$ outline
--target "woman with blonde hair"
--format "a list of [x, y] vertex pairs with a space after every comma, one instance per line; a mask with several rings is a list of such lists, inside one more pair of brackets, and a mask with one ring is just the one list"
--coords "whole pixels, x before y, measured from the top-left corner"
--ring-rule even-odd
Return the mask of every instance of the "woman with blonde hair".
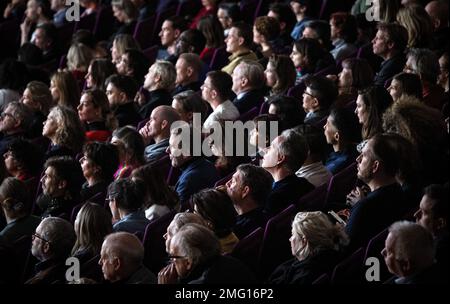
[[[72, 250], [72, 256], [75, 257], [83, 264], [95, 257], [100, 255], [102, 244], [105, 237], [112, 232], [112, 228], [111, 215], [106, 211], [104, 207], [91, 202], [86, 202], [81, 208], [76, 217], [74, 224], [75, 233], [77, 238], [74, 246]], [[88, 275], [93, 275], [92, 279], [101, 279], [101, 270], [99, 266], [97, 273], [91, 273]], [[86, 274], [81, 273], [81, 276], [85, 276]]]
[[80, 89], [84, 83], [84, 79], [88, 69], [90, 63], [93, 58], [94, 54], [92, 49], [85, 45], [81, 43], [72, 44], [68, 51], [67, 56], [67, 68], [73, 75], [79, 84]]
[[348, 237], [343, 229], [339, 226], [331, 222], [327, 215], [320, 211], [314, 212], [300, 212], [296, 215], [292, 224], [292, 235], [290, 239], [292, 254], [294, 258], [278, 266], [269, 279], [269, 283], [278, 284], [292, 284], [309, 285], [322, 274], [328, 272], [339, 262], [344, 248], [348, 243]]
[[111, 53], [112, 63], [115, 65], [121, 60], [122, 56], [128, 48], [129, 49], [135, 49], [140, 50], [140, 47], [138, 43], [133, 37], [132, 35], [126, 34], [119, 34], [115, 36], [111, 49]]
[[80, 103], [77, 108], [80, 121], [84, 124], [86, 132], [85, 133], [87, 141], [98, 141], [105, 142], [109, 140], [113, 131], [117, 128], [118, 124], [117, 120], [111, 110], [109, 104], [108, 99], [105, 93], [98, 89], [91, 89], [83, 92], [83, 95], [81, 96]]
[[81, 151], [85, 138], [84, 131], [80, 121], [76, 112], [68, 107], [58, 105], [52, 108], [44, 123], [42, 135], [50, 139], [51, 143], [45, 157], [47, 159], [53, 156], [62, 156], [66, 155], [74, 157], [78, 153]]
[[73, 109], [74, 111], [77, 107], [80, 99], [80, 89], [75, 78], [70, 71], [58, 71], [51, 76], [50, 88], [51, 94], [53, 98], [53, 102], [58, 105], [65, 106]]
[[430, 17], [422, 6], [416, 5], [410, 5], [400, 9], [397, 15], [397, 22], [401, 25], [407, 29], [408, 35], [408, 41], [407, 48], [427, 48], [431, 46], [431, 40], [433, 36], [433, 28], [432, 21]]

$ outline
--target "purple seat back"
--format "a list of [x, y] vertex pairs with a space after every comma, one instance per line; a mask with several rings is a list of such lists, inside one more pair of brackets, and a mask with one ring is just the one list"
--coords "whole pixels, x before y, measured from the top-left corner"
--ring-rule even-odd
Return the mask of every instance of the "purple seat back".
[[159, 48], [156, 44], [155, 46], [153, 46], [144, 50], [143, 53], [149, 61], [150, 65], [151, 65], [155, 62], [158, 52]]
[[291, 249], [289, 241], [291, 234], [291, 225], [296, 212], [294, 205], [291, 205], [277, 215], [271, 218], [267, 223], [264, 233], [263, 241], [261, 246], [260, 257], [260, 269], [259, 273], [262, 279], [267, 278], [277, 266], [286, 261], [292, 257]]
[[216, 49], [209, 64], [210, 71], [211, 70], [219, 70], [225, 66], [228, 62], [228, 58], [229, 54], [226, 51], [226, 49], [224, 45], [223, 47], [217, 48]]
[[91, 32], [93, 31], [95, 26], [97, 15], [97, 13], [92, 13], [88, 15], [86, 15], [80, 18], [80, 21], [75, 22], [74, 28], [74, 32], [79, 31], [77, 30], [83, 29], [87, 30]]
[[252, 120], [258, 115], [259, 111], [259, 107], [254, 107], [248, 111], [247, 112], [242, 114], [238, 119], [239, 120], [245, 123], [247, 121]]
[[144, 263], [152, 272], [157, 273], [164, 267], [167, 260], [167, 256], [165, 244], [165, 240], [162, 236], [166, 233], [167, 229], [175, 214], [175, 211], [171, 211], [171, 212], [151, 222], [147, 225], [143, 239], [143, 244], [145, 252], [144, 255]]
[[240, 260], [245, 264], [255, 273], [257, 273], [259, 268], [258, 261], [257, 257], [258, 257], [260, 250], [264, 234], [264, 230], [262, 228], [258, 228], [250, 234], [244, 238], [239, 241], [235, 247], [230, 255]]
[[151, 46], [151, 42], [152, 42], [151, 38], [153, 34], [157, 16], [156, 15], [152, 15], [152, 16], [148, 18], [137, 23], [133, 36], [143, 50], [148, 48]]
[[85, 202], [78, 204], [72, 208], [72, 209], [70, 217], [70, 221], [73, 225], [74, 223], [74, 222], [78, 213], [82, 207], [85, 203]]
[[328, 187], [328, 183], [324, 183], [324, 184], [316, 188], [312, 191], [305, 195], [301, 197], [299, 201], [295, 204], [297, 212], [304, 211], [319, 211], [323, 209], [325, 205]]
[[375, 236], [369, 241], [365, 251], [364, 261], [371, 257], [379, 258], [378, 259], [380, 262], [380, 279], [379, 284], [389, 279], [392, 275], [388, 270], [385, 263], [384, 264], [384, 259], [381, 253], [385, 245], [385, 241], [388, 235], [388, 229], [385, 229]]
[[361, 247], [350, 256], [343, 261], [336, 265], [334, 269], [331, 277], [331, 281], [332, 285], [356, 284], [360, 284], [364, 283], [363, 265], [364, 265], [363, 258], [364, 260], [364, 248]]
[[329, 183], [327, 196], [326, 201], [328, 204], [331, 203], [345, 204], [346, 199], [346, 195], [353, 189], [356, 183], [357, 179], [357, 166], [356, 161], [332, 177]]
[[107, 40], [113, 33], [114, 27], [111, 25], [114, 25], [116, 21], [115, 17], [113, 16], [112, 7], [108, 5], [101, 7], [99, 11], [97, 12], [96, 17], [93, 33], [94, 33], [98, 40]]

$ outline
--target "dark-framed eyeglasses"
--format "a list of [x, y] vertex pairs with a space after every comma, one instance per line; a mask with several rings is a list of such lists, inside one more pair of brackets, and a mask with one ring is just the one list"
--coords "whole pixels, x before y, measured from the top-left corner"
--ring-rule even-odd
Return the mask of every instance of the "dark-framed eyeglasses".
[[48, 240], [47, 240], [38, 234], [37, 233], [33, 233], [31, 237], [32, 237], [32, 241], [33, 240], [36, 238], [37, 238], [47, 243], [52, 243]]

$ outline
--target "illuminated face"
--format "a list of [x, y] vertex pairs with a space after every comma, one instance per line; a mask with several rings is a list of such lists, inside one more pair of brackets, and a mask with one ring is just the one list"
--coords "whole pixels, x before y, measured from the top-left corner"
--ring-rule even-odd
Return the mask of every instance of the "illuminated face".
[[178, 168], [180, 167], [188, 160], [189, 156], [187, 155], [183, 155], [182, 146], [182, 136], [171, 133], [169, 140], [169, 145], [166, 151], [168, 153], [173, 167]]
[[265, 71], [266, 85], [271, 88], [275, 86], [278, 80], [278, 76], [275, 70], [275, 68], [272, 62], [268, 61], [270, 62], [268, 63]]
[[117, 266], [117, 258], [115, 257], [110, 256], [110, 254], [108, 248], [107, 242], [103, 242], [103, 243], [100, 254], [99, 265], [101, 265], [103, 274], [105, 280], [112, 282], [117, 281], [117, 276], [116, 272]]
[[181, 102], [176, 99], [173, 99], [171, 106], [175, 109], [180, 116], [181, 120], [182, 120], [188, 123], [191, 121], [192, 116], [192, 112], [186, 112], [183, 107]]
[[378, 30], [376, 34], [376, 35], [372, 41], [372, 46], [374, 55], [383, 56], [389, 51], [388, 45], [388, 41], [386, 33], [382, 31]]
[[326, 138], [327, 143], [330, 144], [335, 144], [337, 143], [337, 139], [336, 137], [338, 133], [338, 131], [334, 125], [333, 122], [333, 118], [330, 114], [330, 116], [328, 116], [326, 123], [324, 126], [324, 134]]
[[95, 107], [95, 106], [92, 102], [92, 96], [88, 94], [83, 94], [81, 97], [80, 102], [77, 108], [78, 114], [79, 117], [81, 122], [85, 122], [89, 123], [101, 119], [101, 110], [99, 107]]
[[373, 179], [374, 174], [373, 169], [374, 159], [372, 151], [372, 140], [369, 140], [363, 148], [360, 155], [358, 156], [356, 160], [357, 164], [357, 177], [362, 181], [367, 184]]
[[181, 59], [178, 59], [175, 66], [176, 72], [176, 79], [175, 84], [178, 85], [182, 85], [188, 83], [190, 79], [190, 71], [189, 67], [184, 59], [180, 58]]
[[210, 77], [207, 77], [204, 82], [204, 83], [201, 87], [202, 97], [203, 99], [209, 102], [213, 99], [212, 98], [211, 94], [213, 90]]
[[396, 257], [395, 246], [395, 237], [390, 233], [389, 233], [385, 241], [385, 246], [381, 253], [382, 253], [383, 256], [387, 267], [390, 273], [394, 274], [398, 276], [402, 276], [403, 273], [402, 268], [399, 261]]
[[5, 110], [1, 113], [0, 118], [0, 131], [5, 133], [12, 132], [17, 129], [20, 122], [15, 117], [13, 108], [11, 106], [7, 106]]
[[231, 18], [228, 17], [227, 13], [224, 9], [220, 8], [219, 8], [217, 12], [217, 17], [223, 28], [224, 29], [229, 29], [231, 26], [232, 22]]
[[306, 66], [307, 64], [306, 57], [298, 51], [298, 50], [294, 44], [292, 51], [290, 55], [291, 60], [293, 61], [295, 67], [298, 68], [302, 68]]
[[108, 98], [109, 103], [111, 107], [116, 106], [123, 103], [123, 102], [127, 100], [124, 98], [124, 94], [123, 92], [119, 92], [121, 91], [111, 83], [110, 82], [107, 86], [106, 90], [106, 94]]
[[61, 93], [54, 80], [51, 80], [50, 85], [50, 89], [53, 100], [56, 103], [58, 103], [59, 99], [60, 99]]
[[438, 224], [432, 210], [434, 203], [427, 195], [424, 195], [421, 200], [420, 204], [419, 209], [414, 215], [415, 219], [416, 219], [416, 223], [420, 225], [429, 231], [433, 234], [437, 234], [436, 233], [438, 229], [437, 224]]
[[340, 74], [339, 72], [338, 79], [338, 84], [339, 88], [349, 88], [352, 86], [353, 82], [352, 72], [351, 69], [345, 68], [344, 67]]
[[50, 166], [44, 171], [44, 174], [41, 179], [42, 189], [44, 194], [49, 196], [52, 197], [56, 197], [61, 191], [60, 186], [60, 180], [56, 173], [56, 171], [54, 167]]
[[357, 99], [356, 104], [355, 114], [357, 115], [359, 122], [359, 123], [363, 125], [367, 123], [368, 117], [367, 108], [363, 100], [362, 95], [358, 95]]
[[179, 35], [178, 31], [175, 30], [172, 25], [172, 22], [167, 20], [163, 22], [159, 36], [160, 37], [162, 46], [167, 47], [175, 43], [175, 42]]
[[309, 87], [307, 87], [304, 92], [303, 95], [303, 101], [302, 106], [305, 112], [307, 113], [312, 112], [317, 108], [318, 102], [316, 97], [314, 97]]
[[244, 188], [242, 182], [241, 174], [240, 171], [236, 171], [233, 175], [232, 177], [226, 184], [227, 193], [233, 202], [238, 202], [243, 199], [242, 193]]
[[238, 51], [243, 38], [238, 36], [238, 29], [234, 27], [232, 27], [229, 32], [227, 38], [225, 39], [226, 47], [226, 51], [230, 53], [234, 53]]
[[85, 153], [82, 158], [80, 160], [81, 167], [83, 174], [86, 179], [98, 176], [98, 166], [89, 158], [88, 158]]
[[279, 164], [279, 151], [278, 147], [282, 140], [280, 136], [278, 136], [272, 141], [271, 145], [264, 149], [263, 150], [264, 155], [261, 167], [268, 169], [275, 167]]
[[44, 122], [43, 128], [42, 135], [48, 137], [48, 138], [52, 138], [55, 134], [58, 129], [58, 122], [56, 116], [54, 112], [50, 112], [47, 117], [47, 118]]

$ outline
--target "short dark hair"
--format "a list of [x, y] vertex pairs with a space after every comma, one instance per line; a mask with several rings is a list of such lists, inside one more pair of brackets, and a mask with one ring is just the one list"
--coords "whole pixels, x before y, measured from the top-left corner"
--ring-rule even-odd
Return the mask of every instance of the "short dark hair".
[[361, 127], [358, 121], [358, 119], [354, 112], [348, 109], [344, 108], [336, 107], [331, 108], [329, 116], [331, 117], [332, 123], [339, 133], [340, 138], [344, 141], [352, 143], [360, 142], [361, 138]]
[[7, 151], [13, 154], [12, 155], [18, 164], [19, 163], [28, 174], [34, 175], [38, 175], [42, 168], [43, 160], [43, 154], [39, 147], [27, 140], [17, 138], [11, 142], [8, 146]]
[[394, 43], [395, 47], [395, 49], [402, 53], [405, 51], [408, 41], [408, 33], [406, 29], [402, 25], [395, 23], [386, 23], [382, 22], [377, 25], [378, 30], [386, 33], [390, 42]]
[[142, 207], [144, 202], [145, 192], [142, 183], [134, 183], [131, 179], [123, 178], [112, 182], [108, 187], [108, 196], [116, 201], [117, 207], [126, 211], [131, 212], [136, 211]]
[[122, 75], [115, 74], [110, 76], [106, 79], [106, 86], [110, 83], [115, 86], [118, 90], [124, 92], [128, 99], [133, 100], [138, 90], [138, 86], [135, 80], [131, 77]]
[[126, 153], [130, 159], [130, 162], [141, 163], [141, 164], [145, 163], [144, 156], [145, 145], [142, 137], [138, 131], [134, 127], [130, 126], [124, 126], [120, 128], [113, 131], [112, 137], [115, 137], [123, 143]]
[[323, 160], [325, 157], [327, 145], [325, 136], [323, 130], [318, 128], [318, 127], [307, 124], [303, 124], [293, 129], [301, 135], [305, 137], [308, 145], [309, 150], [309, 154], [316, 159]]
[[295, 14], [293, 12], [289, 4], [278, 2], [274, 2], [276, 3], [271, 3], [269, 7], [269, 11], [273, 11], [278, 17], [279, 22], [285, 22], [286, 24], [286, 32], [290, 33], [295, 25], [297, 21], [296, 20]]
[[315, 31], [317, 35], [317, 39], [322, 41], [321, 42], [322, 46], [326, 49], [330, 49], [331, 47], [331, 41], [330, 39], [331, 35], [331, 31], [329, 23], [325, 21], [321, 20], [315, 20], [308, 22], [305, 26], [305, 28], [308, 27]]
[[232, 78], [228, 73], [222, 71], [216, 70], [218, 71], [212, 71], [208, 72], [206, 76], [210, 78], [211, 84], [217, 92], [220, 98], [224, 101], [231, 97], [232, 90], [231, 92], [233, 83]]
[[448, 184], [444, 185], [435, 184], [431, 184], [424, 189], [424, 195], [427, 195], [429, 199], [433, 201], [432, 210], [434, 217], [440, 217], [444, 218], [448, 220], [449, 194], [449, 188]]
[[276, 106], [277, 112], [278, 119], [280, 126], [280, 131], [292, 128], [299, 125], [303, 122], [305, 117], [305, 113], [298, 104], [298, 100], [293, 97], [282, 95], [276, 95], [268, 99], [268, 104]]
[[227, 12], [227, 17], [231, 19], [233, 22], [237, 22], [242, 20], [242, 14], [238, 4], [231, 2], [222, 1], [219, 5], [218, 8], [222, 9]]
[[65, 180], [67, 183], [67, 191], [74, 197], [78, 197], [81, 186], [84, 179], [80, 165], [76, 160], [69, 156], [57, 156], [47, 159], [44, 165], [44, 169], [51, 167], [55, 170], [55, 175], [61, 180]]
[[187, 23], [185, 19], [183, 17], [174, 15], [175, 16], [171, 16], [165, 19], [164, 21], [167, 21], [171, 22], [172, 28], [180, 30], [180, 32], [183, 32], [186, 28], [187, 30]]
[[335, 26], [340, 29], [340, 38], [342, 38], [345, 42], [350, 43], [354, 43], [357, 39], [357, 26], [356, 19], [354, 16], [347, 12], [337, 12], [335, 13], [331, 14], [330, 21], [334, 21]]
[[220, 238], [226, 236], [231, 232], [236, 220], [236, 212], [234, 208], [230, 197], [224, 192], [214, 189], [206, 189], [192, 195], [190, 199], [190, 203], [193, 209], [195, 205], [198, 212], [205, 220], [210, 221], [213, 225], [216, 236]]
[[108, 182], [112, 180], [114, 174], [118, 168], [119, 164], [119, 155], [116, 147], [112, 144], [104, 142], [90, 142], [85, 144], [83, 148], [83, 152], [87, 158], [93, 161], [96, 165], [100, 167], [100, 174], [101, 178]]
[[124, 53], [128, 55], [128, 65], [133, 71], [133, 78], [139, 83], [141, 83], [144, 79], [144, 77], [147, 73], [150, 66], [150, 63], [148, 59], [144, 54], [143, 52], [137, 49], [126, 49]]
[[358, 90], [362, 90], [368, 87], [373, 84], [374, 73], [372, 68], [369, 63], [366, 59], [354, 58], [346, 58], [342, 63], [342, 67], [351, 70], [352, 76], [352, 87]]
[[306, 87], [310, 89], [313, 96], [318, 100], [319, 106], [322, 109], [328, 109], [332, 103], [333, 104], [336, 99], [338, 95], [338, 91], [337, 87], [333, 81], [325, 77], [319, 76], [311, 76], [305, 79], [305, 83]]
[[253, 31], [251, 26], [245, 22], [241, 21], [232, 24], [232, 28], [233, 27], [237, 29], [237, 34], [238, 36], [243, 38], [244, 39], [243, 46], [248, 48], [252, 48], [251, 47], [253, 43]]
[[372, 144], [372, 149], [371, 153], [376, 160], [379, 160], [385, 173], [394, 178], [398, 173], [401, 166], [399, 166], [402, 155], [399, 155], [397, 147], [396, 139], [388, 134], [383, 134], [379, 133], [374, 136], [371, 140]]
[[271, 191], [273, 180], [271, 174], [264, 169], [258, 166], [251, 164], [240, 164], [236, 170], [240, 172], [241, 181], [243, 186], [248, 186], [250, 189], [250, 196], [259, 204], [263, 206]]

